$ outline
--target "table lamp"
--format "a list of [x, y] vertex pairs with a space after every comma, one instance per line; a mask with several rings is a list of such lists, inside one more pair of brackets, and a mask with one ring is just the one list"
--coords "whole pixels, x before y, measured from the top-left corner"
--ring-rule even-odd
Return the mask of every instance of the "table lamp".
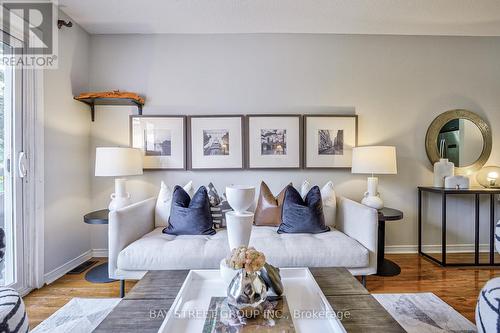
[[362, 147], [357, 147], [353, 148], [352, 161], [352, 174], [371, 174], [371, 177], [368, 177], [367, 185], [367, 189], [362, 200], [362, 204], [376, 209], [380, 209], [384, 207], [383, 201], [380, 197], [377, 189], [378, 185], [378, 178], [373, 176], [376, 174], [397, 174], [396, 150], [395, 147], [389, 146], [366, 146]]
[[106, 177], [115, 177], [115, 193], [111, 194], [111, 201], [109, 205], [109, 210], [115, 210], [126, 206], [130, 204], [130, 194], [126, 192], [126, 179], [122, 178], [123, 176], [143, 175], [143, 162], [142, 151], [136, 148], [114, 147], [96, 147], [95, 176]]

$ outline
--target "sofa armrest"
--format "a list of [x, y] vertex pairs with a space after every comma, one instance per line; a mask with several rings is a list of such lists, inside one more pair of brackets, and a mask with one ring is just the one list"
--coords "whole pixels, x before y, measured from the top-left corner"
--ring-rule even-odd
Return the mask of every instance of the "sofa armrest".
[[337, 207], [336, 228], [344, 233], [348, 236], [356, 240], [364, 246], [370, 252], [369, 263], [369, 274], [375, 274], [377, 270], [377, 256], [378, 234], [378, 213], [376, 209], [371, 208], [349, 199], [342, 197], [337, 197]]
[[109, 214], [108, 245], [109, 250], [108, 252], [109, 278], [116, 278], [117, 264], [118, 255], [125, 247], [154, 229], [155, 221], [155, 212], [156, 198], [151, 198], [111, 212]]

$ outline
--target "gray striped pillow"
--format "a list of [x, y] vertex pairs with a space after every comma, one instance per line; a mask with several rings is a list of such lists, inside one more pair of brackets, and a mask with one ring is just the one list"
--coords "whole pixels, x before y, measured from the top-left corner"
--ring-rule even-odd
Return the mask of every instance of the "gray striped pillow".
[[207, 187], [211, 209], [211, 213], [214, 225], [214, 228], [218, 229], [226, 227], [226, 219], [225, 214], [229, 211], [233, 211], [225, 197], [225, 192], [221, 197], [218, 193], [212, 182]]

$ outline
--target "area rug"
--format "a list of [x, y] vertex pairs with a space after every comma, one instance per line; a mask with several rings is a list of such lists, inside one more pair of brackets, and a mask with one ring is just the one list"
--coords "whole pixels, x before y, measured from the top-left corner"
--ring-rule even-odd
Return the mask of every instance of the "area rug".
[[65, 305], [40, 324], [30, 332], [35, 333], [90, 333], [99, 325], [120, 301], [122, 299], [116, 298], [98, 299], [78, 298], [74, 298]]
[[[408, 333], [469, 333], [476, 332], [475, 325], [470, 322], [438, 297], [431, 293], [415, 293], [413, 294], [372, 294], [377, 300], [400, 324]], [[99, 299], [73, 298], [73, 299], [34, 329], [32, 333], [90, 333], [97, 327], [119, 302], [118, 298]]]
[[446, 332], [455, 333], [468, 333], [477, 332], [476, 326], [438, 297], [432, 293], [416, 293], [412, 294], [372, 294], [377, 300], [398, 322], [408, 333], [420, 333], [424, 332], [435, 333], [442, 333]]

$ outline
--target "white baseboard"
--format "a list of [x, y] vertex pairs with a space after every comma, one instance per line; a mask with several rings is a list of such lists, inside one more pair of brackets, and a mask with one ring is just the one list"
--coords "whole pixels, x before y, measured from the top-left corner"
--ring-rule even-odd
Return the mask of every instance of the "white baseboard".
[[[385, 253], [392, 254], [418, 253], [418, 245], [391, 245], [389, 246], [385, 246]], [[447, 253], [459, 253], [474, 252], [474, 244], [451, 244], [447, 246]], [[422, 248], [423, 251], [427, 253], [441, 253], [441, 245], [424, 245]], [[489, 252], [489, 244], [480, 244], [479, 248], [480, 252]]]
[[107, 258], [108, 256], [108, 249], [93, 249], [92, 252], [92, 256], [95, 257], [103, 257]]
[[68, 272], [83, 263], [92, 258], [93, 252], [92, 250], [88, 250], [77, 257], [71, 260], [51, 271], [45, 274], [44, 275], [45, 284], [49, 284], [53, 282], [63, 276]]

